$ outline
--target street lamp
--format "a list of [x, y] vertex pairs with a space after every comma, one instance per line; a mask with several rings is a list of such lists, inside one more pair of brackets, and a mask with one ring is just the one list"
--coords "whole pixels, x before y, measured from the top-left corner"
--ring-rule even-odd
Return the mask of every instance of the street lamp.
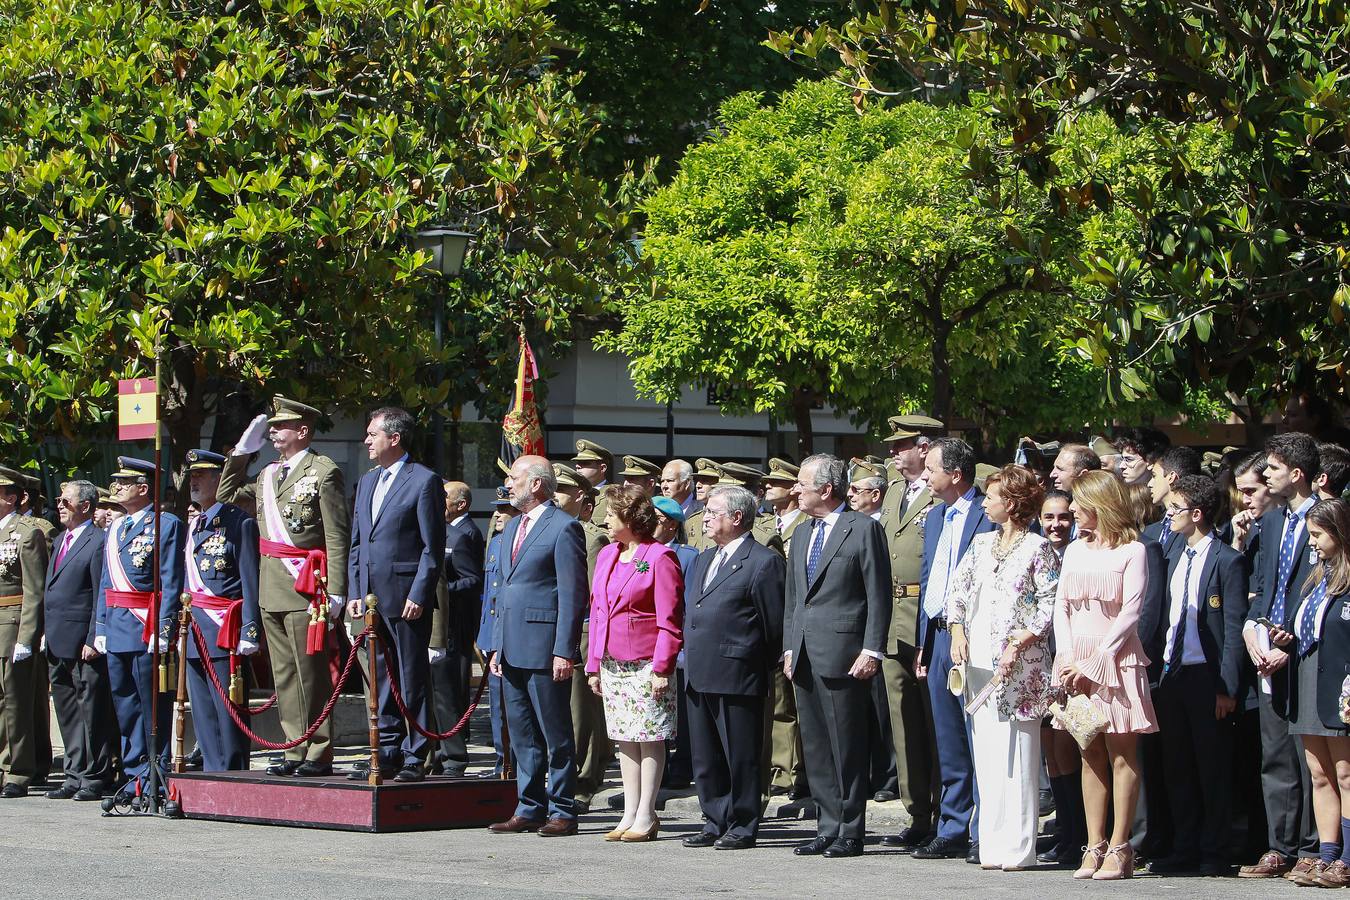
[[[424, 267], [443, 276], [434, 301], [434, 336], [436, 349], [439, 353], [443, 345], [445, 307], [444, 296], [444, 279], [457, 277], [460, 273], [472, 235], [466, 232], [442, 226], [431, 226], [414, 233], [414, 250], [430, 254], [430, 260]], [[431, 465], [438, 474], [442, 474], [443, 438], [443, 419], [439, 407], [433, 409]], [[444, 369], [437, 365], [438, 380], [444, 380]]]

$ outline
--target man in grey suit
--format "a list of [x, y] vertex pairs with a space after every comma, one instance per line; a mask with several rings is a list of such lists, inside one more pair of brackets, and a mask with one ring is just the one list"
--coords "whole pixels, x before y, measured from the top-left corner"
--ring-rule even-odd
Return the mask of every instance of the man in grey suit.
[[880, 524], [869, 516], [848, 510], [845, 501], [847, 481], [845, 461], [826, 453], [806, 458], [792, 490], [801, 511], [812, 519], [811, 526], [796, 529], [792, 537], [786, 582], [784, 668], [795, 689], [807, 775], [817, 807], [818, 837], [793, 849], [796, 855], [859, 856], [862, 852], [869, 773], [867, 735], [870, 696], [867, 681], [878, 673], [891, 612], [890, 568], [885, 534]]
[[570, 703], [572, 671], [579, 644], [582, 613], [588, 598], [586, 551], [581, 523], [553, 505], [557, 476], [546, 458], [531, 455], [518, 458], [510, 469], [510, 499], [521, 513], [506, 526], [501, 542], [501, 582], [496, 607], [494, 651], [489, 660], [490, 671], [502, 679], [511, 747], [516, 759], [519, 800], [514, 816], [489, 827], [495, 833], [537, 832], [544, 837], [576, 834], [575, 789], [575, 751]]
[[55, 549], [48, 567], [44, 595], [44, 633], [52, 700], [64, 747], [64, 783], [46, 794], [50, 799], [101, 800], [103, 791], [113, 786], [112, 753], [112, 708], [105, 657], [94, 649], [96, 594], [102, 579], [105, 534], [91, 522], [98, 499], [97, 487], [88, 481], [72, 481], [63, 485], [59, 502], [59, 514], [64, 530], [55, 540]]

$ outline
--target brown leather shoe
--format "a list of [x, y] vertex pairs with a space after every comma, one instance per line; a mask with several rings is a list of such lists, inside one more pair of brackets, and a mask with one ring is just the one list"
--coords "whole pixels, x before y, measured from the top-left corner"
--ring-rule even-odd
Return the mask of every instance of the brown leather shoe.
[[518, 815], [514, 815], [506, 821], [489, 825], [489, 831], [502, 834], [507, 833], [520, 833], [540, 830], [545, 825], [543, 821]]
[[1242, 878], [1271, 878], [1283, 876], [1292, 869], [1292, 865], [1279, 851], [1271, 850], [1260, 857], [1256, 864], [1240, 867], [1238, 875]]
[[1283, 877], [1299, 886], [1314, 887], [1320, 887], [1319, 876], [1331, 865], [1319, 859], [1300, 859], [1293, 869]]
[[559, 816], [549, 817], [549, 821], [538, 828], [538, 835], [544, 837], [569, 836], [577, 834], [578, 827], [576, 818], [566, 818]]
[[1319, 874], [1313, 878], [1319, 886], [1331, 888], [1343, 888], [1350, 884], [1350, 866], [1338, 858]]

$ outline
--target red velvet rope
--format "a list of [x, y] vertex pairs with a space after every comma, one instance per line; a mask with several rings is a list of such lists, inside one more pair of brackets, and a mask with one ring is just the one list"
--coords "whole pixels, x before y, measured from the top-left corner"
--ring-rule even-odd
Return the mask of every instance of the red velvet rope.
[[383, 656], [392, 694], [401, 713], [410, 726], [420, 734], [430, 740], [441, 741], [457, 735], [467, 724], [480, 702], [488, 681], [488, 673], [484, 672], [473, 700], [456, 724], [449, 731], [441, 733], [429, 731], [418, 724], [415, 718], [405, 705], [394, 670], [392, 655], [385, 651]]

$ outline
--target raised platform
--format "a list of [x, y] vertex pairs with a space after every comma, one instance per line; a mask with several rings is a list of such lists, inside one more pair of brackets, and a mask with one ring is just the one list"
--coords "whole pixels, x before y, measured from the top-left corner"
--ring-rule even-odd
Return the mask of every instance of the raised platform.
[[516, 782], [499, 779], [433, 776], [416, 783], [389, 782], [378, 786], [347, 780], [344, 773], [330, 778], [286, 778], [251, 772], [171, 774], [168, 785], [176, 789], [186, 818], [270, 825], [371, 832], [392, 832], [480, 827], [511, 817], [517, 802]]

